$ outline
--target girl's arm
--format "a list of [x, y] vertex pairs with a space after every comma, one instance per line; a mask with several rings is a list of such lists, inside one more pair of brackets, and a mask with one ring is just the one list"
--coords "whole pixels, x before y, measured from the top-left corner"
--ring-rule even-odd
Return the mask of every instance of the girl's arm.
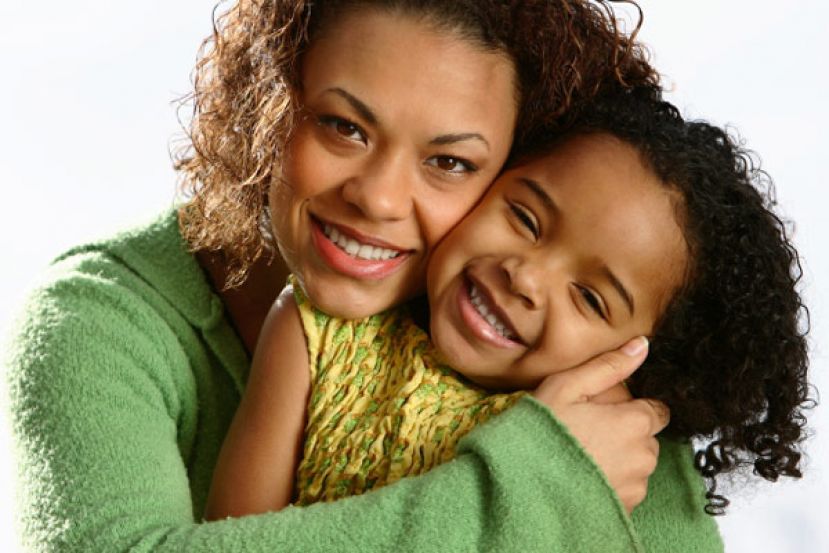
[[223, 444], [211, 485], [205, 517], [208, 521], [280, 510], [291, 502], [296, 468], [301, 454], [310, 381], [306, 341], [291, 287], [286, 287], [272, 307], [260, 333], [247, 385], [238, 410]]

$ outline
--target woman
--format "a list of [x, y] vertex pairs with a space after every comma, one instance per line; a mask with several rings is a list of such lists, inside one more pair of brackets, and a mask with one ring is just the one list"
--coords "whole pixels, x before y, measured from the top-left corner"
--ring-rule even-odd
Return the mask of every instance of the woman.
[[[329, 285], [315, 292], [315, 301], [334, 314], [356, 316], [411, 297], [421, 290], [423, 262], [431, 247], [471, 207], [508, 156], [513, 127], [518, 129], [517, 145], [544, 119], [586, 100], [614, 71], [631, 80], [653, 78], [649, 71], [608, 28], [607, 20], [580, 2], [502, 2], [319, 2], [241, 2], [227, 13], [197, 71], [192, 153], [179, 166], [197, 191], [181, 214], [184, 244], [173, 216], [107, 243], [77, 248], [58, 259], [51, 279], [33, 297], [10, 364], [14, 421], [26, 470], [26, 537], [38, 550], [135, 551], [313, 550], [464, 549], [586, 550], [600, 543], [604, 551], [637, 549], [636, 535], [607, 486], [608, 481], [630, 508], [643, 497], [643, 484], [653, 465], [653, 435], [666, 421], [643, 401], [606, 406], [583, 400], [621, 380], [643, 356], [612, 352], [604, 360], [543, 384], [538, 393], [608, 475], [606, 482], [595, 466], [559, 460], [562, 451], [583, 455], [542, 408], [517, 408], [473, 434], [456, 462], [421, 478], [408, 480], [379, 493], [334, 504], [213, 523], [199, 523], [215, 459], [238, 400], [262, 320], [290, 269], [311, 288], [319, 281]], [[312, 240], [324, 242], [326, 224], [337, 226], [358, 243], [389, 251], [396, 264], [340, 265], [332, 276]], [[384, 50], [359, 51], [392, 20], [408, 31], [410, 60], [400, 60]], [[325, 59], [343, 51], [346, 59], [380, 53], [371, 65], [360, 64], [335, 82], [326, 81], [340, 65], [325, 67]], [[678, 532], [712, 531], [710, 526], [683, 512], [669, 521]], [[388, 86], [416, 87], [426, 81], [436, 94], [383, 94]], [[380, 17], [366, 36], [351, 36], [349, 24]], [[263, 256], [272, 232], [285, 262]], [[399, 70], [388, 79], [370, 80], [388, 68]], [[335, 147], [319, 138], [340, 136], [345, 141]], [[604, 501], [584, 505], [587, 490]], [[344, 208], [348, 221], [329, 219]], [[332, 49], [330, 39], [352, 38]]]

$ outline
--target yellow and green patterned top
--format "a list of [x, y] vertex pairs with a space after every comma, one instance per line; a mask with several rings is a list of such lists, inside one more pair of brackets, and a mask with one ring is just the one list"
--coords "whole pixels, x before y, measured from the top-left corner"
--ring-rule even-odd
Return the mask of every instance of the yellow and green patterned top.
[[409, 476], [425, 472], [453, 457], [458, 440], [475, 426], [514, 404], [522, 394], [493, 394], [469, 382], [442, 362], [426, 333], [415, 324], [404, 306], [363, 319], [345, 320], [329, 316], [315, 308], [292, 279], [295, 296], [308, 344], [311, 388], [303, 454], [296, 476], [295, 503], [303, 505], [360, 494]]

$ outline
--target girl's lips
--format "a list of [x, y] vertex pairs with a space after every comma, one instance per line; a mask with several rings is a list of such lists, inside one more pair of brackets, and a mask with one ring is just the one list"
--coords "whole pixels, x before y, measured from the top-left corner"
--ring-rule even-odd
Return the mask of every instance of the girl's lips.
[[334, 243], [325, 235], [321, 221], [311, 216], [311, 231], [312, 243], [320, 257], [329, 267], [342, 274], [357, 278], [375, 280], [380, 280], [392, 274], [407, 260], [411, 257], [411, 252], [402, 251], [379, 240], [362, 236], [352, 230], [337, 226], [338, 231], [362, 243], [398, 251], [399, 253], [396, 257], [384, 260], [380, 259], [376, 260], [361, 259], [351, 256]]
[[463, 278], [461, 284], [458, 288], [457, 302], [461, 318], [475, 337], [489, 344], [499, 348], [513, 348], [522, 347], [521, 343], [515, 341], [502, 336], [489, 322], [485, 320], [473, 305], [470, 295], [470, 289], [471, 283], [467, 278]]

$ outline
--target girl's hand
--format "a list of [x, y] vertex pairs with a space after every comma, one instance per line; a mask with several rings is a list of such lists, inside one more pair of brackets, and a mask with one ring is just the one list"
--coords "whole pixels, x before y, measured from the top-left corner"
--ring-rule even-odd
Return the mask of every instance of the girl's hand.
[[668, 425], [669, 411], [665, 405], [655, 400], [633, 399], [622, 382], [644, 361], [647, 354], [647, 339], [640, 337], [632, 340], [617, 350], [604, 353], [579, 366], [547, 377], [532, 394], [547, 405], [578, 440], [602, 470], [628, 512], [644, 500], [647, 492], [648, 479], [656, 467], [659, 449], [655, 435]]

